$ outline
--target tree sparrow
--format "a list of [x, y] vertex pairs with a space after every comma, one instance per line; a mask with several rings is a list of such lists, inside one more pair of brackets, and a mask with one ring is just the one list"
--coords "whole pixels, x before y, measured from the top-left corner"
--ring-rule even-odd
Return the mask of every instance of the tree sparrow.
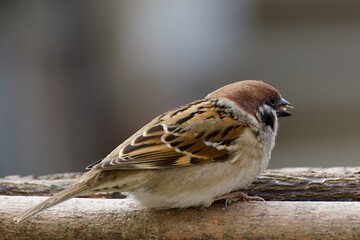
[[278, 126], [278, 117], [291, 116], [285, 109], [292, 105], [282, 97], [277, 89], [261, 81], [255, 80], [246, 80], [233, 83], [220, 88], [211, 93], [201, 100], [196, 101], [169, 111], [157, 117], [121, 144], [102, 160], [86, 167], [91, 170], [82, 175], [73, 185], [31, 208], [18, 218], [16, 222], [21, 222], [50, 207], [76, 196], [97, 192], [128, 192], [143, 205], [153, 208], [185, 208], [193, 206], [210, 206], [216, 199], [226, 199], [235, 190], [241, 189], [250, 184], [262, 170], [267, 167], [275, 142]]

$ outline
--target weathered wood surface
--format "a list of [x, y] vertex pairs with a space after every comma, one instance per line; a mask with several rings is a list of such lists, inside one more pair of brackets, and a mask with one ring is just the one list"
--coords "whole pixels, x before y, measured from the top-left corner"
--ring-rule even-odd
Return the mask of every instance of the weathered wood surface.
[[[349, 167], [347, 168], [288, 168], [273, 170], [267, 170], [251, 185], [246, 190], [247, 194], [260, 196], [267, 200], [275, 200], [284, 201], [288, 200], [307, 201], [360, 201], [360, 167]], [[37, 177], [31, 176], [23, 177], [15, 176], [11, 176], [4, 178], [0, 178], [0, 195], [46, 196], [62, 190], [80, 176], [80, 173], [68, 173], [64, 174], [57, 174]], [[108, 195], [105, 197], [118, 197], [118, 194]]]
[[[360, 167], [352, 168], [330, 168], [326, 169], [312, 168], [294, 168], [265, 171], [246, 191], [250, 195], [257, 195], [272, 201], [262, 202], [242, 202], [231, 204], [226, 210], [223, 203], [216, 203], [208, 209], [195, 208], [187, 209], [177, 209], [157, 211], [143, 208], [138, 203], [131, 199], [106, 199], [76, 198], [49, 209], [37, 216], [21, 224], [17, 225], [14, 221], [24, 210], [46, 198], [37, 196], [45, 196], [61, 190], [75, 180], [80, 174], [61, 174], [38, 177], [25, 177], [13, 176], [0, 179], [0, 195], [8, 195], [0, 197], [0, 239], [182, 239], [360, 239], [360, 171]], [[115, 197], [107, 195], [104, 197]]]
[[130, 199], [101, 199], [79, 198], [73, 199], [52, 208], [24, 223], [18, 225], [12, 220], [30, 206], [44, 199], [44, 197], [0, 196], [0, 239], [42, 239], [322, 239], [360, 239], [360, 202], [291, 202], [287, 201], [249, 202], [240, 202], [231, 204], [226, 210], [222, 204], [215, 204], [207, 209], [194, 208], [190, 209], [177, 209], [157, 211], [143, 208]]

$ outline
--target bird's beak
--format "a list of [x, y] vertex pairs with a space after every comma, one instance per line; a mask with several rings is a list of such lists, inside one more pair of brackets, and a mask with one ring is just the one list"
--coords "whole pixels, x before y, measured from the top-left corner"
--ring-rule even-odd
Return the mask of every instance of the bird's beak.
[[276, 112], [278, 117], [284, 117], [293, 115], [291, 113], [286, 111], [288, 107], [289, 108], [293, 108], [292, 104], [283, 98], [282, 97], [277, 107], [276, 108]]

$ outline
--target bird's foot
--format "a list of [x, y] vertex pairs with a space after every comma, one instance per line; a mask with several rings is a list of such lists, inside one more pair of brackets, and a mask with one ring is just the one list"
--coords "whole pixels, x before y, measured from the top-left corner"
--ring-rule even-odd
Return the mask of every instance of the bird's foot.
[[235, 191], [237, 192], [232, 192], [218, 197], [218, 198], [214, 199], [216, 200], [214, 201], [225, 200], [225, 208], [226, 208], [232, 203], [239, 201], [266, 201], [262, 198], [257, 196], [250, 196], [240, 191]]

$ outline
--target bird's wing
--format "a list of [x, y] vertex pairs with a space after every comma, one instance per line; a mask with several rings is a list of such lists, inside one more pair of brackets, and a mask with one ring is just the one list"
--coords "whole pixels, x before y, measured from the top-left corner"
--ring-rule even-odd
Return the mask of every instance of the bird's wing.
[[233, 144], [248, 126], [246, 123], [235, 119], [230, 110], [216, 105], [216, 100], [208, 100], [197, 101], [166, 113], [160, 116], [134, 135], [127, 141], [106, 158], [88, 167], [89, 169], [104, 170], [127, 169], [160, 169], [186, 166], [210, 162], [223, 161], [230, 159], [233, 151]]

